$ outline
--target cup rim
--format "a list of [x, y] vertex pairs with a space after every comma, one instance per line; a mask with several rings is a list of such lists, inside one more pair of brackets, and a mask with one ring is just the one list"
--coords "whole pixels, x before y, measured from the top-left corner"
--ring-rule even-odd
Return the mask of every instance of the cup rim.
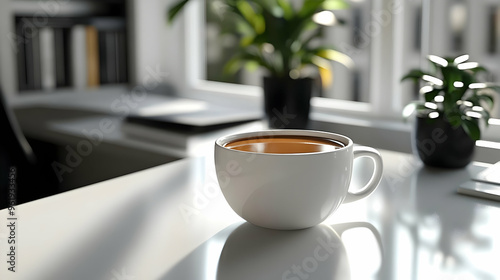
[[[352, 140], [348, 137], [341, 134], [323, 131], [315, 130], [287, 129], [273, 129], [269, 130], [261, 130], [249, 132], [238, 133], [227, 135], [220, 137], [215, 141], [215, 145], [218, 147], [232, 152], [248, 154], [268, 155], [277, 156], [287, 156], [310, 155], [330, 153], [338, 152], [343, 151], [348, 149], [354, 145]], [[268, 153], [254, 152], [242, 151], [228, 148], [223, 145], [241, 138], [246, 138], [254, 136], [268, 136], [273, 135], [285, 136], [289, 135], [304, 136], [311, 136], [327, 138], [342, 142], [345, 146], [334, 150], [328, 151], [323, 151], [307, 153]]]

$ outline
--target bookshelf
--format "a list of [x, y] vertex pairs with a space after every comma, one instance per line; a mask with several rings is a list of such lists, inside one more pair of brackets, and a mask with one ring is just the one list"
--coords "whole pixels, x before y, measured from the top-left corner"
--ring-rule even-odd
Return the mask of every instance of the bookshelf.
[[0, 83], [10, 95], [38, 94], [70, 89], [81, 90], [98, 88], [105, 85], [121, 85], [129, 83], [129, 64], [127, 1], [123, 0], [94, 1], [88, 0], [72, 1], [68, 0], [50, 1], [11, 0], [2, 2], [0, 12], [0, 34], [4, 34], [8, 40], [1, 40], [0, 47]]

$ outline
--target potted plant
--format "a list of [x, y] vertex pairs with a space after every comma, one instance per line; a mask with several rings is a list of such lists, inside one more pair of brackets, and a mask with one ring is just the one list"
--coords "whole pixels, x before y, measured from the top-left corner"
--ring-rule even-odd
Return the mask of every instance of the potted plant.
[[422, 81], [426, 83], [420, 88], [419, 93], [421, 100], [410, 103], [403, 109], [403, 115], [406, 119], [416, 111], [416, 120], [414, 140], [414, 148], [425, 165], [432, 166], [454, 168], [464, 167], [471, 161], [475, 147], [475, 141], [481, 138], [481, 128], [488, 125], [488, 121], [490, 117], [490, 111], [494, 104], [493, 94], [500, 91], [500, 87], [491, 83], [486, 83], [478, 81], [478, 74], [487, 70], [476, 62], [468, 62], [469, 55], [462, 55], [455, 58], [445, 58], [429, 54], [428, 59], [433, 67], [434, 71], [428, 72], [415, 68], [405, 75], [402, 80], [412, 79], [416, 81]]
[[[264, 109], [269, 122], [269, 126], [273, 128], [305, 128], [309, 119], [310, 101], [315, 77], [311, 77], [305, 74], [308, 70], [313, 69], [318, 73], [323, 85], [331, 83], [332, 77], [330, 61], [337, 61], [349, 67], [353, 65], [352, 60], [346, 55], [329, 46], [319, 45], [317, 40], [321, 38], [324, 25], [333, 25], [336, 20], [331, 10], [347, 8], [349, 4], [344, 0], [303, 0], [301, 5], [293, 5], [291, 0], [219, 0], [224, 8], [224, 13], [231, 13], [236, 20], [236, 31], [241, 37], [237, 53], [225, 64], [225, 72], [234, 73], [246, 65], [257, 65], [267, 70], [267, 75], [263, 78], [264, 98]], [[190, 0], [181, 0], [172, 5], [168, 12], [168, 18], [171, 22]]]

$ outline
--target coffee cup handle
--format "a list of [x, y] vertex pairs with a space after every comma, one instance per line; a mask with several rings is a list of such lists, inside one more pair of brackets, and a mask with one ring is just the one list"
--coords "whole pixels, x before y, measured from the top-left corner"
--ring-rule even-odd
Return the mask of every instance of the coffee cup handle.
[[348, 191], [344, 203], [349, 203], [366, 197], [372, 193], [376, 189], [380, 182], [382, 178], [383, 170], [383, 162], [381, 157], [378, 151], [372, 148], [363, 146], [355, 146], [353, 151], [354, 155], [354, 159], [362, 157], [367, 157], [373, 160], [374, 164], [374, 170], [372, 175], [368, 183], [360, 191], [354, 192]]

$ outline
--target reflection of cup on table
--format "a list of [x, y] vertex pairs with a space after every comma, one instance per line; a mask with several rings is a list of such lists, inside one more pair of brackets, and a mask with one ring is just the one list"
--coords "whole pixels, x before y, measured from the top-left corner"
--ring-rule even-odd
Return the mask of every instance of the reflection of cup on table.
[[263, 228], [247, 223], [242, 224], [231, 233], [225, 243], [219, 260], [217, 272], [217, 280], [294, 279], [337, 279], [348, 280], [352, 277], [346, 249], [339, 235], [351, 228], [367, 228], [373, 233], [381, 250], [380, 237], [378, 231], [370, 224], [362, 222], [357, 223], [341, 224], [337, 230], [336, 225], [330, 226], [323, 224], [302, 230], [292, 231], [282, 231]]
[[[321, 223], [343, 203], [355, 201], [366, 197], [376, 189], [382, 177], [382, 159], [374, 148], [354, 146], [352, 140], [345, 136], [326, 132], [302, 130], [270, 130], [232, 135], [219, 138], [215, 146], [215, 162], [219, 184], [226, 199], [234, 211], [243, 218], [256, 225], [276, 229], [296, 229], [307, 228]], [[370, 157], [374, 163], [374, 170], [370, 180], [360, 191], [355, 192], [349, 191], [352, 172], [353, 160], [359, 157]]]

